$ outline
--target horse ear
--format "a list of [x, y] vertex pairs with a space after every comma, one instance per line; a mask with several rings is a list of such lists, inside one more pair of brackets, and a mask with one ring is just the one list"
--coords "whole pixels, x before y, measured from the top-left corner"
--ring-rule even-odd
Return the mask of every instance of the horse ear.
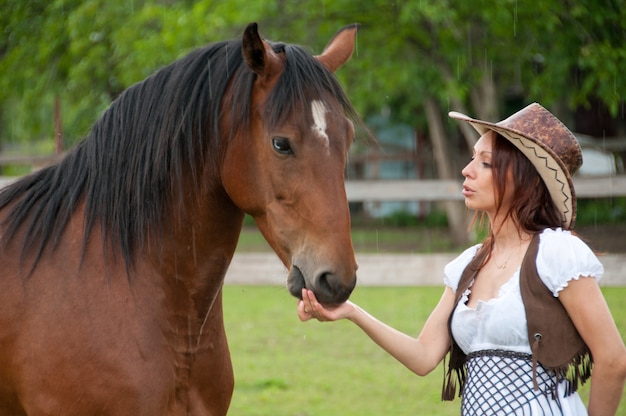
[[267, 80], [280, 73], [282, 66], [280, 59], [268, 43], [262, 40], [258, 32], [258, 27], [257, 23], [250, 23], [246, 28], [243, 35], [242, 52], [244, 60], [247, 66], [260, 77]]
[[337, 32], [327, 45], [321, 55], [315, 57], [328, 68], [331, 72], [335, 72], [340, 67], [349, 60], [353, 52], [357, 31], [360, 25], [358, 24], [352, 24], [354, 25], [346, 26]]

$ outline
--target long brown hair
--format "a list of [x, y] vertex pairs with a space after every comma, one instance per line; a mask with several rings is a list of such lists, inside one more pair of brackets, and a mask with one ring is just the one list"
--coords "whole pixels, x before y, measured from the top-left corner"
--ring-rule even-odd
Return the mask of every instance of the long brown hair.
[[[520, 232], [525, 231], [531, 233], [536, 233], [548, 228], [557, 228], [562, 224], [559, 212], [554, 204], [546, 186], [537, 171], [528, 158], [521, 153], [513, 144], [496, 132], [492, 152], [492, 172], [497, 214], [501, 210], [507, 183], [507, 176], [509, 172], [512, 176], [514, 189], [511, 204], [504, 216], [505, 219], [510, 219], [518, 225]], [[494, 234], [496, 230], [490, 229], [483, 243], [483, 250], [491, 251], [494, 240]], [[476, 211], [472, 225], [476, 222], [480, 214]], [[483, 213], [481, 224], [485, 218]]]

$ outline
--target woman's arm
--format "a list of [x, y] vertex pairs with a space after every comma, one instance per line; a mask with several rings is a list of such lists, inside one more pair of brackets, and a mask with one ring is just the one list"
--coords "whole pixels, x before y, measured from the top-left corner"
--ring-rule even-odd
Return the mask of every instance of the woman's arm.
[[578, 280], [571, 280], [566, 288], [559, 293], [559, 298], [570, 316], [578, 331], [591, 351], [594, 362], [594, 366], [592, 371], [590, 397], [588, 405], [589, 416], [615, 415], [620, 402], [626, 378], [626, 349], [601, 291], [595, 279], [581, 276]]
[[422, 376], [431, 372], [441, 361], [448, 351], [450, 343], [447, 325], [448, 319], [454, 305], [455, 296], [450, 288], [446, 287], [441, 299], [427, 320], [419, 336], [414, 338], [399, 331], [380, 321], [355, 304], [349, 301], [335, 307], [326, 307], [320, 304], [310, 290], [302, 289], [303, 300], [298, 303], [298, 317], [303, 321], [313, 318], [323, 321], [333, 321], [339, 319], [348, 319], [353, 322], [359, 327], [377, 344], [409, 369], [417, 374]]

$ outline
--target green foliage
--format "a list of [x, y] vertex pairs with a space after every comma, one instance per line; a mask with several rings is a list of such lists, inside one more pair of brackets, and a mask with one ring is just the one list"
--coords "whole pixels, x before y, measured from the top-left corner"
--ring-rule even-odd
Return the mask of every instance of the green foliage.
[[58, 97], [61, 101], [65, 140], [70, 144], [83, 137], [100, 114], [123, 90], [146, 77], [160, 67], [178, 58], [190, 50], [210, 42], [240, 36], [245, 24], [264, 14], [263, 3], [250, 6], [246, 0], [183, 2], [152, 0], [107, 1], [103, 0], [38, 0], [25, 2], [20, 0], [0, 0], [0, 7], [10, 12], [0, 17], [7, 37], [0, 42], [0, 141], [22, 142], [46, 136], [53, 137], [53, 101]]
[[587, 104], [590, 96], [599, 97], [605, 102], [613, 115], [617, 115], [620, 107], [624, 101], [623, 93], [626, 89], [626, 81], [623, 76], [626, 65], [626, 48], [624, 48], [624, 39], [626, 39], [626, 9], [623, 2], [618, 0], [580, 0], [574, 3], [568, 14], [563, 16], [563, 28], [570, 35], [569, 40], [575, 42], [577, 68], [581, 80], [572, 93], [572, 101], [576, 104]]
[[576, 226], [603, 224], [622, 223], [626, 222], [626, 197], [621, 197], [617, 198], [607, 198], [585, 199], [578, 199]]
[[437, 210], [429, 212], [426, 216], [418, 216], [412, 213], [401, 210], [400, 211], [396, 211], [385, 217], [369, 221], [372, 223], [377, 223], [384, 226], [403, 227], [447, 227], [448, 223], [446, 213], [443, 211]]
[[398, 227], [415, 226], [419, 224], [417, 216], [411, 213], [404, 211], [396, 211], [390, 215], [385, 219], [384, 223], [394, 226]]
[[318, 54], [338, 28], [356, 22], [361, 23], [354, 59], [337, 74], [363, 118], [386, 111], [394, 121], [404, 122], [423, 132], [428, 130], [422, 104], [426, 98], [435, 98], [443, 111], [465, 105], [472, 114], [495, 114], [511, 94], [524, 101], [537, 100], [549, 107], [559, 103], [567, 103], [571, 109], [598, 97], [616, 116], [624, 102], [626, 59], [626, 12], [621, 1], [609, 0], [581, 0], [564, 9], [562, 1], [502, 0], [496, 8], [490, 0], [399, 1], [315, 0], [271, 2], [251, 2], [247, 0], [208, 0], [194, 1], [126, 0], [113, 2], [102, 0], [0, 0], [3, 13], [0, 20], [6, 36], [0, 38], [0, 140], [20, 142], [52, 136], [52, 102], [60, 97], [66, 142], [71, 143], [81, 138], [104, 109], [124, 89], [196, 47], [212, 41], [239, 37], [248, 21], [258, 21], [265, 38], [303, 44]]

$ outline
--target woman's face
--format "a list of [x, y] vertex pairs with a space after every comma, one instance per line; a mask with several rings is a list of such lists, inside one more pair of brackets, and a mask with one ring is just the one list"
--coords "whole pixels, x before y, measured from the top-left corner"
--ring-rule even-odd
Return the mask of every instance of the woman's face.
[[[472, 159], [462, 171], [462, 174], [465, 178], [462, 193], [465, 198], [465, 204], [469, 209], [486, 212], [491, 217], [495, 216], [497, 209], [496, 190], [494, 185], [492, 161], [494, 142], [496, 138], [496, 134], [492, 131], [487, 131], [477, 142], [474, 147]], [[504, 213], [508, 211], [513, 191], [513, 183], [512, 176], [509, 171], [506, 175], [506, 183], [505, 192], [500, 211]]]

